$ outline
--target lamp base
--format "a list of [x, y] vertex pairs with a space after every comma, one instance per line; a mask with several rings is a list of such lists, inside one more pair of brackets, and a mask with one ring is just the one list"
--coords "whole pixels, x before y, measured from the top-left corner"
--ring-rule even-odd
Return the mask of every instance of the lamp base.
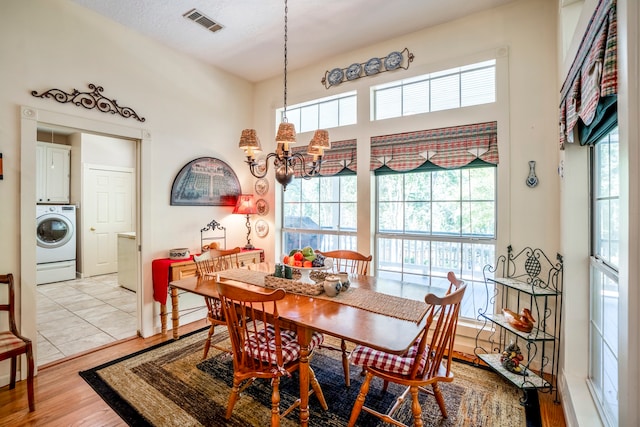
[[248, 244], [244, 246], [243, 249], [248, 250], [252, 250], [256, 248], [251, 244]]

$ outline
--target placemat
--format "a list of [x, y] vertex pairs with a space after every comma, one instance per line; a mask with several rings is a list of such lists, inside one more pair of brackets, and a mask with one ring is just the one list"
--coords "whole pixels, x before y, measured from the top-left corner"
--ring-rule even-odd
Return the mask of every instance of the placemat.
[[[333, 298], [323, 294], [312, 297], [323, 299], [332, 300], [340, 303], [372, 312], [389, 316], [404, 320], [415, 322], [419, 322], [426, 312], [427, 306], [425, 302], [390, 295], [352, 286], [346, 291], [342, 292]], [[244, 269], [229, 269], [218, 273], [221, 278], [239, 281], [250, 284], [264, 287], [264, 278], [269, 273]]]

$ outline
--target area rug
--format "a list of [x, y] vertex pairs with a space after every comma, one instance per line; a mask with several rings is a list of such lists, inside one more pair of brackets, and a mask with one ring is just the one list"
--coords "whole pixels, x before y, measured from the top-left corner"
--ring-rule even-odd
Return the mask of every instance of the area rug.
[[[237, 402], [230, 421], [224, 419], [233, 373], [232, 360], [229, 355], [212, 348], [206, 361], [201, 360], [206, 330], [202, 330], [133, 354], [79, 373], [129, 426], [239, 426], [268, 426], [270, 421], [270, 400], [271, 388], [268, 381], [257, 381], [243, 393], [242, 398]], [[499, 426], [530, 427], [538, 424], [539, 410], [531, 398], [528, 411], [518, 403], [522, 393], [494, 373], [465, 363], [454, 362], [455, 381], [440, 385], [450, 417], [443, 419], [434, 398], [426, 395], [422, 396], [423, 419], [426, 426]], [[329, 407], [328, 411], [322, 410], [315, 396], [310, 397], [310, 426], [345, 426], [361, 384], [360, 368], [351, 366], [351, 387], [346, 388], [339, 352], [322, 348], [314, 354], [311, 364], [321, 385]], [[382, 410], [390, 407], [401, 389], [390, 383], [387, 393], [382, 391], [382, 381], [373, 380], [366, 405]], [[281, 408], [287, 407], [299, 394], [297, 373], [281, 381]], [[358, 418], [358, 426], [381, 426], [385, 424], [363, 411]], [[398, 419], [412, 425], [412, 416], [409, 403], [405, 402], [398, 412]], [[280, 422], [283, 427], [298, 425], [299, 411], [295, 410]], [[228, 345], [227, 332], [215, 334], [214, 341], [221, 346]], [[528, 421], [526, 412], [533, 414]]]

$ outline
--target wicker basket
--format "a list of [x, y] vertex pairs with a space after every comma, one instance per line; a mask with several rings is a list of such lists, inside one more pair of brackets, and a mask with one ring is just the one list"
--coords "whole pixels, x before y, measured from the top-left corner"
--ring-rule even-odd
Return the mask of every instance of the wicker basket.
[[299, 280], [281, 278], [270, 275], [265, 276], [264, 283], [265, 287], [274, 289], [281, 288], [288, 292], [314, 296], [319, 295], [324, 291], [324, 284], [323, 284], [326, 273], [318, 272], [311, 272], [310, 277], [317, 283], [308, 283], [297, 281]]

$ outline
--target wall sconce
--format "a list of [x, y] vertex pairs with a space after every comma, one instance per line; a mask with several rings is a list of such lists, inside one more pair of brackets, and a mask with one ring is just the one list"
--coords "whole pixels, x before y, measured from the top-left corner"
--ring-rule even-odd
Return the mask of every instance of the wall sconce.
[[247, 239], [247, 243], [244, 247], [244, 249], [254, 249], [250, 239], [251, 227], [249, 215], [257, 214], [257, 210], [253, 194], [242, 194], [238, 196], [236, 205], [232, 213], [246, 215]]

